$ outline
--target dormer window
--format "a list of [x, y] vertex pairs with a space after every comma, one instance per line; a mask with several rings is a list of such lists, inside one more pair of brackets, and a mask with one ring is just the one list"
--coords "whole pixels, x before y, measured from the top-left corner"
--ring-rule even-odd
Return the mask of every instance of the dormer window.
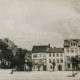
[[71, 42], [71, 46], [77, 46], [77, 42], [73, 41]]

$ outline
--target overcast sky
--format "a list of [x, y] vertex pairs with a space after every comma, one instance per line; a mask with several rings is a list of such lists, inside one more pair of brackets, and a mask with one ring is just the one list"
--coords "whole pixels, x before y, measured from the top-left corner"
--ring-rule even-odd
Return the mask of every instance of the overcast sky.
[[76, 39], [74, 38], [80, 39], [80, 0], [0, 0], [0, 38], [4, 38], [6, 37], [13, 41], [20, 47], [28, 49], [32, 49], [32, 46], [35, 45], [46, 45], [50, 43], [52, 47], [62, 47], [64, 39]]

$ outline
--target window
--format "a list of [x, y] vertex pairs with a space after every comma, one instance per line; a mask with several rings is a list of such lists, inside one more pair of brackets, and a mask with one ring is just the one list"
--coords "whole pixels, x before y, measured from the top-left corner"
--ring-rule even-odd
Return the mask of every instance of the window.
[[68, 61], [70, 61], [70, 56], [66, 56]]
[[70, 68], [70, 63], [67, 63], [67, 67]]
[[63, 63], [63, 59], [61, 59], [61, 63]]
[[71, 53], [74, 53], [74, 51], [75, 50], [71, 49]]
[[79, 52], [78, 51], [78, 49], [75, 49], [75, 53]]
[[60, 53], [61, 57], [63, 56], [62, 52], [61, 55]]
[[57, 58], [59, 55], [60, 54], [57, 54]]
[[57, 63], [59, 63], [59, 59], [57, 59]]
[[51, 64], [50, 69], [52, 69], [52, 65]]
[[39, 54], [39, 57], [42, 57], [42, 54]]
[[77, 46], [77, 42], [73, 41], [71, 42], [71, 46]]
[[53, 62], [55, 62], [55, 59], [53, 59]]
[[35, 58], [37, 58], [37, 54], [34, 53], [33, 56]]
[[71, 56], [71, 58], [74, 58], [74, 56]]
[[40, 58], [39, 63], [42, 63], [42, 59], [41, 60]]
[[51, 63], [51, 59], [49, 59], [49, 63]]
[[70, 52], [68, 48], [67, 47], [66, 51], [68, 54]]
[[43, 57], [46, 57], [46, 54], [44, 52]]
[[49, 57], [51, 57], [51, 53], [50, 52]]
[[43, 63], [46, 63], [46, 60], [43, 60]]
[[55, 53], [53, 53], [53, 57], [55, 57]]

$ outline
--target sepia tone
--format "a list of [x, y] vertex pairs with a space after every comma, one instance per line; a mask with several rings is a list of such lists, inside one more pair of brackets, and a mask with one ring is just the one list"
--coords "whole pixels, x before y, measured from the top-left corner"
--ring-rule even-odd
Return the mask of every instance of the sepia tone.
[[80, 72], [80, 0], [0, 0], [0, 80], [78, 80], [80, 79], [80, 75], [79, 70]]

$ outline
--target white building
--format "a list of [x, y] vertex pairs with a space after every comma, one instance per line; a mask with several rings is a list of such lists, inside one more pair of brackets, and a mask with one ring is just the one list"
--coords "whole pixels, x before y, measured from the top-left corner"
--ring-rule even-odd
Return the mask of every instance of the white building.
[[33, 46], [32, 51], [32, 59], [33, 63], [34, 67], [33, 65], [33, 70], [44, 70], [45, 72], [47, 65], [47, 60], [46, 62], [47, 56], [47, 51], [50, 47], [50, 45], [42, 45], [40, 46]]
[[[53, 64], [51, 63], [55, 62], [55, 70], [61, 70], [59, 71], [64, 70], [72, 70], [72, 66], [71, 59], [72, 57], [79, 56], [80, 58], [80, 39], [67, 39], [69, 40], [64, 40], [64, 47], [62, 48], [54, 48], [56, 47], [52, 48], [51, 49], [50, 45], [46, 46], [33, 46], [32, 53], [32, 59], [34, 63], [42, 65], [40, 66], [40, 70], [45, 70], [52, 71], [53, 69]], [[33, 67], [35, 70], [39, 70], [37, 69], [39, 65], [37, 65]]]
[[60, 71], [64, 70], [64, 48], [50, 48], [47, 53], [47, 70], [49, 71], [53, 71], [53, 67], [54, 65], [51, 63], [55, 62], [55, 68], [54, 70], [59, 70]]
[[69, 40], [64, 40], [64, 53], [65, 57], [64, 55], [65, 61], [65, 70], [72, 70], [71, 58], [77, 56], [78, 55], [79, 57], [80, 53], [80, 39], [67, 39]]
[[33, 63], [34, 67], [33, 65], [33, 70], [38, 70], [39, 66], [40, 68], [40, 70], [45, 70], [52, 71], [53, 69], [53, 62], [55, 62], [55, 69], [53, 70], [64, 70], [64, 48], [50, 48], [50, 45], [46, 46], [33, 46], [32, 51], [32, 59]]

